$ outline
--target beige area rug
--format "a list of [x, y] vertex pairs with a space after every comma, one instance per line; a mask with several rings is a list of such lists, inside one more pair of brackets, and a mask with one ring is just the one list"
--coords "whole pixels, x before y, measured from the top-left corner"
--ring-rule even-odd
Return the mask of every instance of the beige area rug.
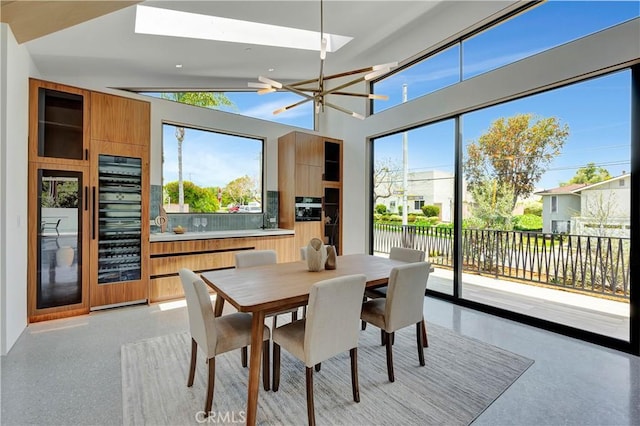
[[[361, 333], [358, 355], [361, 403], [352, 402], [349, 356], [347, 352], [323, 363], [321, 371], [314, 374], [315, 408], [317, 424], [358, 425], [420, 424], [425, 425], [468, 425], [479, 415], [533, 364], [532, 360], [432, 324], [428, 324], [430, 347], [425, 349], [426, 367], [419, 367], [413, 326], [397, 332], [394, 347], [395, 383], [387, 380], [385, 350], [379, 343], [379, 330], [371, 326]], [[186, 386], [191, 341], [187, 332], [163, 336], [123, 345], [121, 351], [124, 425], [178, 425], [201, 424], [206, 390], [206, 365], [200, 353], [195, 382], [191, 389]], [[281, 386], [277, 393], [264, 391], [261, 382], [258, 410], [258, 423], [266, 425], [298, 425], [306, 423], [305, 365], [282, 350]], [[204, 424], [245, 423], [245, 418], [248, 370], [241, 367], [239, 350], [217, 357], [215, 391], [213, 405], [214, 416]]]

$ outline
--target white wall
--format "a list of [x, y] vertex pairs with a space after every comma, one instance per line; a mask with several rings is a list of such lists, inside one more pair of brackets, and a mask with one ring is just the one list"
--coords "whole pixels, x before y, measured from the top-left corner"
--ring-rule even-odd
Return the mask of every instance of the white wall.
[[26, 326], [27, 316], [27, 220], [28, 108], [28, 76], [38, 74], [25, 47], [18, 45], [9, 27], [5, 24], [0, 24], [0, 91], [1, 95], [0, 122], [0, 210], [0, 318], [1, 344], [0, 351], [3, 355], [7, 353]]

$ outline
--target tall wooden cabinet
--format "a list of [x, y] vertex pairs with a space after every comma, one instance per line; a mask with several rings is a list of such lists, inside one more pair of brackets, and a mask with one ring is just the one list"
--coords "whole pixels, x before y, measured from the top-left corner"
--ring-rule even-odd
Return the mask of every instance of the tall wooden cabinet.
[[[341, 224], [342, 186], [342, 140], [299, 132], [293, 132], [279, 138], [278, 153], [279, 225], [282, 228], [295, 230], [295, 244], [299, 247], [306, 246], [311, 238], [315, 237], [323, 239], [325, 243], [334, 245], [341, 254], [342, 240]], [[322, 199], [322, 216], [320, 221], [296, 221], [295, 203], [297, 197], [316, 197]]]
[[148, 210], [149, 176], [150, 107], [149, 103], [33, 79], [30, 84], [29, 169], [29, 208], [28, 315], [31, 322], [87, 313], [94, 308], [148, 300], [148, 256], [149, 214]]

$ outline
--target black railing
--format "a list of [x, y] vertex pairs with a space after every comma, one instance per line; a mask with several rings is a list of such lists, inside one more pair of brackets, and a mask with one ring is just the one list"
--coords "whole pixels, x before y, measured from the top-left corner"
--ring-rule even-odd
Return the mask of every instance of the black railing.
[[[598, 293], [618, 298], [628, 299], [630, 290], [629, 267], [629, 238], [577, 235], [546, 234], [535, 232], [503, 231], [472, 229], [463, 229], [462, 240], [462, 257], [464, 271], [509, 278], [513, 280], [540, 283], [592, 293]], [[374, 224], [374, 251], [388, 253], [393, 246], [408, 247], [424, 251], [432, 264], [447, 267], [453, 267], [453, 230], [448, 228], [408, 225]]]

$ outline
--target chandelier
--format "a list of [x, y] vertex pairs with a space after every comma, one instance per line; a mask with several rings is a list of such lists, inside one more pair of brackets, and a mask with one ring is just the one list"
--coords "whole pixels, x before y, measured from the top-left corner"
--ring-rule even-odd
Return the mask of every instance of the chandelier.
[[[364, 116], [328, 101], [326, 96], [333, 95], [339, 95], [380, 100], [387, 100], [388, 96], [376, 94], [362, 93], [343, 91], [347, 88], [356, 84], [374, 79], [389, 72], [393, 67], [397, 66], [397, 62], [387, 63], [325, 76], [324, 71], [324, 65], [327, 49], [327, 39], [324, 34], [323, 21], [323, 0], [320, 0], [320, 70], [318, 78], [304, 80], [288, 84], [282, 83], [264, 76], [258, 76], [259, 82], [249, 82], [248, 87], [259, 89], [257, 93], [261, 95], [281, 90], [285, 90], [301, 96], [302, 100], [275, 110], [272, 114], [276, 115], [309, 102], [314, 102], [315, 113], [324, 112], [326, 106], [363, 120]], [[332, 80], [340, 81], [348, 77], [353, 78], [328, 89], [326, 82]]]

